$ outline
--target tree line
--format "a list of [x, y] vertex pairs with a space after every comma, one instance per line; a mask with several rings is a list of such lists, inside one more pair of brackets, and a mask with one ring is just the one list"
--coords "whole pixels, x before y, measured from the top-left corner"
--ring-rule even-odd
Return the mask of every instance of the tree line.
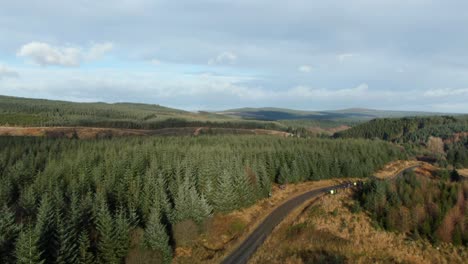
[[19, 126], [75, 126], [121, 128], [130, 129], [153, 129], [183, 127], [201, 127], [259, 129], [265, 129], [284, 130], [288, 127], [276, 122], [272, 122], [253, 120], [243, 120], [205, 112], [203, 113], [193, 113], [181, 110], [169, 108], [157, 105], [128, 103], [117, 103], [113, 104], [101, 103], [80, 103], [35, 99], [0, 96], [0, 125]]
[[86, 140], [0, 137], [0, 235], [0, 263], [120, 263], [127, 256], [135, 233], [139, 231], [144, 233], [139, 241], [142, 252], [151, 252], [163, 262], [170, 262], [181, 223], [189, 222], [199, 227], [211, 214], [227, 212], [250, 205], [259, 199], [268, 197], [273, 183], [281, 184], [340, 177], [366, 177], [389, 161], [404, 157], [405, 153], [394, 145], [380, 141], [282, 138], [266, 136], [203, 136], [198, 137], [168, 137], [124, 138], [100, 140]]
[[432, 180], [425, 177], [419, 177], [412, 172], [408, 172], [394, 181], [383, 181], [375, 179], [365, 184], [361, 190], [357, 192], [356, 197], [360, 204], [370, 215], [377, 225], [387, 230], [402, 232], [414, 239], [424, 238], [434, 243], [444, 242], [468, 246], [468, 224], [466, 220], [468, 216], [465, 205], [468, 201], [468, 183], [459, 182], [460, 178], [456, 171], [441, 170], [437, 173], [436, 180]]
[[387, 118], [375, 119], [365, 123], [358, 125], [347, 130], [336, 133], [334, 137], [343, 138], [361, 138], [374, 139], [376, 138], [384, 140], [402, 143], [402, 142], [425, 143], [430, 136], [435, 136], [445, 138], [452, 136], [455, 133], [468, 131], [468, 116], [459, 116], [455, 117], [451, 116], [433, 116], [429, 117], [417, 117], [395, 118]]

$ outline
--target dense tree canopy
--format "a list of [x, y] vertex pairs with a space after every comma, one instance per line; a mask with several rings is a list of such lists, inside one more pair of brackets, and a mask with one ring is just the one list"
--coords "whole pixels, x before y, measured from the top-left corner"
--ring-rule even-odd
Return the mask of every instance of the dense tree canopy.
[[387, 181], [373, 180], [365, 184], [362, 190], [357, 193], [357, 198], [378, 225], [388, 230], [404, 232], [414, 238], [425, 238], [435, 243], [443, 241], [453, 243], [457, 245], [468, 245], [468, 213], [465, 205], [468, 201], [468, 184], [457, 182], [460, 178], [451, 177], [449, 171], [439, 171], [439, 179], [435, 180], [416, 176], [413, 172], [406, 173], [395, 181]]
[[120, 262], [128, 252], [131, 232], [136, 229], [144, 229], [142, 245], [151, 250], [158, 251], [162, 261], [169, 262], [172, 254], [170, 243], [173, 228], [180, 223], [190, 221], [198, 225], [213, 213], [229, 211], [252, 204], [257, 200], [268, 196], [273, 183], [286, 183], [342, 177], [366, 177], [391, 160], [402, 158], [405, 154], [400, 148], [382, 141], [283, 138], [265, 136], [203, 136], [199, 137], [150, 137], [90, 140], [0, 137], [0, 211], [0, 250], [2, 263], [22, 262], [35, 263], [65, 263]]
[[372, 139], [377, 138], [390, 141], [403, 142], [426, 142], [430, 136], [440, 137], [446, 139], [456, 133], [468, 131], [468, 116], [462, 116], [455, 117], [447, 116], [434, 116], [432, 117], [423, 117], [391, 118], [375, 119], [365, 123], [356, 126], [350, 129], [336, 133], [335, 136], [342, 138], [363, 138]]

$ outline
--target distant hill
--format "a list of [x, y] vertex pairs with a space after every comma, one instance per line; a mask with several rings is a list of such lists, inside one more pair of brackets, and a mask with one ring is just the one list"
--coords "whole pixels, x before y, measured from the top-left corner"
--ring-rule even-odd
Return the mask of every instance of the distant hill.
[[205, 112], [195, 113], [177, 109], [152, 104], [130, 103], [104, 103], [100, 102], [92, 103], [82, 103], [52, 100], [23, 98], [7, 96], [0, 96], [0, 126], [76, 126], [99, 127], [145, 129], [154, 129], [172, 127], [209, 127], [277, 129], [284, 129], [283, 125], [273, 122], [250, 120], [245, 120], [240, 118], [213, 113]]
[[281, 120], [295, 120], [299, 119], [318, 120], [341, 121], [367, 121], [375, 118], [392, 117], [426, 116], [443, 115], [442, 113], [421, 112], [407, 111], [399, 111], [379, 110], [360, 108], [353, 108], [340, 110], [318, 111], [307, 111], [277, 108], [267, 107], [269, 108], [243, 108], [227, 110], [217, 113], [225, 115], [240, 117], [247, 119], [268, 120], [272, 121]]
[[377, 118], [440, 115], [439, 113], [394, 111], [389, 111], [358, 108], [324, 111], [306, 111], [271, 107], [265, 108], [242, 108], [216, 112], [191, 112], [162, 106], [154, 104], [130, 103], [106, 103], [102, 102], [82, 103], [52, 100], [23, 98], [7, 96], [0, 96], [0, 126], [78, 126], [139, 129], [153, 129], [173, 127], [210, 127], [243, 128], [251, 129], [256, 128], [282, 130], [294, 130], [300, 128], [317, 128], [334, 129], [341, 126], [353, 126]]
[[376, 138], [398, 142], [425, 142], [431, 136], [439, 137], [446, 139], [457, 133], [460, 133], [468, 131], [468, 115], [461, 115], [457, 116], [437, 116], [415, 117], [393, 118], [383, 118], [375, 119], [365, 123], [360, 124], [350, 129], [336, 133], [334, 137], [349, 138], [361, 138], [372, 139]]

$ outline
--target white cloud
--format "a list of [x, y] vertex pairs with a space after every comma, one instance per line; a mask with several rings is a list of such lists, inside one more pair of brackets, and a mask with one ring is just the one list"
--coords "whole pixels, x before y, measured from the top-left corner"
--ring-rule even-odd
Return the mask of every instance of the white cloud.
[[351, 58], [356, 56], [358, 54], [352, 53], [345, 53], [337, 55], [337, 57], [340, 63], [343, 63], [346, 59]]
[[99, 59], [106, 53], [113, 49], [113, 43], [100, 43], [94, 44], [86, 51], [79, 47], [73, 47], [53, 46], [49, 44], [41, 42], [32, 42], [22, 46], [17, 53], [18, 56], [27, 58], [39, 65], [43, 66], [54, 65], [58, 66], [75, 67], [79, 66], [84, 61], [90, 61]]
[[0, 65], [0, 80], [4, 78], [18, 78], [19, 76], [19, 74], [15, 71], [3, 65]]
[[305, 86], [298, 86], [286, 92], [285, 96], [291, 96], [299, 98], [325, 98], [348, 97], [360, 97], [364, 95], [368, 92], [368, 84], [364, 83], [354, 88], [350, 88], [334, 90], [326, 89], [316, 89]]
[[237, 57], [238, 58], [236, 54], [232, 52], [227, 51], [221, 53], [216, 57], [209, 60], [208, 63], [208, 64], [212, 65], [217, 64], [233, 64], [237, 61]]
[[86, 55], [86, 58], [89, 60], [95, 60], [99, 59], [107, 53], [111, 51], [114, 47], [113, 43], [107, 42], [105, 43], [99, 43], [92, 45], [92, 46], [89, 51]]
[[308, 65], [303, 65], [299, 67], [298, 68], [299, 71], [304, 73], [308, 73], [312, 71], [312, 67]]
[[161, 64], [161, 61], [157, 59], [151, 59], [149, 62], [153, 65], [155, 65], [156, 66]]
[[453, 96], [468, 95], [468, 88], [453, 89], [445, 88], [443, 89], [433, 89], [427, 90], [424, 94], [424, 96], [431, 97], [442, 97]]

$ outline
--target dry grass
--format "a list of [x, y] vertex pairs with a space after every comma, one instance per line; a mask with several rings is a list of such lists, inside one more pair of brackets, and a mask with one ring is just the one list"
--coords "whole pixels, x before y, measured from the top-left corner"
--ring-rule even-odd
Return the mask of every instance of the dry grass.
[[374, 174], [377, 178], [381, 178], [382, 179], [392, 177], [396, 175], [405, 169], [413, 166], [421, 164], [421, 162], [414, 160], [399, 160], [390, 163], [386, 165], [382, 169], [378, 171]]
[[194, 246], [190, 248], [177, 248], [173, 263], [219, 263], [222, 259], [236, 248], [259, 225], [265, 217], [273, 211], [277, 207], [291, 198], [311, 190], [327, 186], [338, 184], [344, 180], [322, 180], [324, 181], [309, 182], [297, 184], [286, 185], [286, 189], [282, 190], [278, 186], [274, 186], [272, 192], [272, 197], [260, 200], [253, 206], [224, 215], [220, 214], [215, 215], [212, 219], [207, 222], [204, 233], [197, 239]]
[[292, 134], [282, 131], [259, 129], [244, 129], [222, 128], [192, 127], [170, 128], [165, 128], [153, 130], [135, 129], [104, 128], [92, 127], [4, 127], [0, 126], [0, 136], [25, 136], [42, 137], [71, 138], [75, 136], [81, 139], [106, 138], [109, 137], [136, 136], [166, 135], [171, 136], [195, 136], [206, 133], [219, 134], [234, 134], [257, 135], [271, 135], [285, 137], [291, 136]]
[[[313, 263], [322, 261], [324, 263], [465, 263], [468, 256], [468, 248], [455, 248], [451, 245], [445, 243], [436, 248], [426, 241], [411, 241], [403, 234], [399, 234], [376, 229], [367, 215], [363, 212], [352, 214], [349, 209], [353, 204], [350, 191], [346, 191], [333, 196], [329, 195], [320, 197], [316, 202], [300, 213], [292, 214], [276, 228], [274, 232], [252, 258], [250, 263]], [[294, 230], [292, 238], [291, 233], [294, 226], [299, 226], [300, 231]]]
[[461, 169], [457, 170], [460, 175], [466, 177], [468, 177], [468, 169]]
[[[354, 181], [363, 179], [351, 178], [346, 179], [340, 179], [326, 180], [287, 185], [285, 189], [281, 190], [277, 185], [273, 186], [272, 193], [272, 197], [261, 200], [254, 205], [250, 207], [230, 213], [226, 215], [218, 214], [213, 217], [206, 224], [204, 233], [198, 237], [193, 247], [187, 248], [177, 248], [173, 263], [218, 263], [238, 246], [261, 223], [263, 219], [277, 207], [286, 201], [296, 196], [308, 191], [319, 188], [338, 184], [344, 181]], [[388, 164], [381, 172], [388, 177], [392, 176], [403, 169], [420, 163], [416, 161], [398, 161], [400, 162]], [[306, 203], [292, 212], [287, 219], [293, 218], [302, 212], [302, 211], [308, 204]], [[303, 254], [310, 254], [307, 251]]]
[[323, 134], [332, 135], [335, 133], [349, 129], [351, 127], [344, 125], [340, 125], [342, 126], [339, 126], [331, 128], [312, 127], [307, 128], [308, 131], [314, 134]]

